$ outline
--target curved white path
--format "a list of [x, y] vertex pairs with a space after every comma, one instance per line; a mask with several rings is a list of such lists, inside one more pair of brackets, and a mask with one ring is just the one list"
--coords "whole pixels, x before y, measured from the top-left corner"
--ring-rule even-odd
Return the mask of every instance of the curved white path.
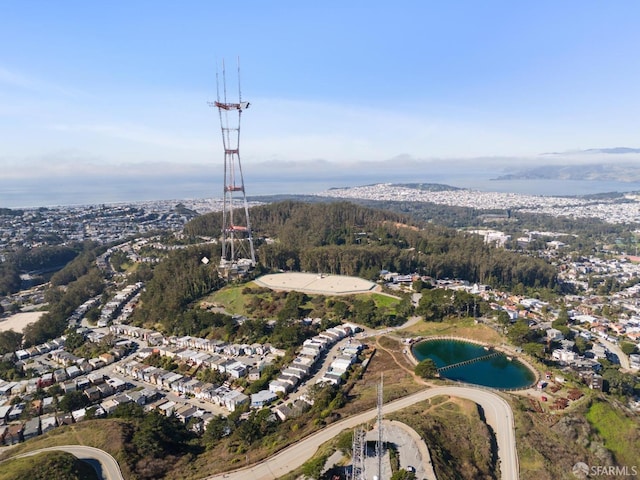
[[[484, 412], [487, 423], [493, 428], [496, 437], [502, 480], [517, 480], [519, 476], [519, 467], [516, 446], [513, 414], [509, 404], [501, 397], [492, 391], [469, 387], [445, 386], [427, 389], [386, 404], [383, 408], [383, 414], [388, 414], [409, 407], [415, 403], [441, 395], [446, 395], [468, 399], [480, 405]], [[319, 446], [330, 440], [343, 431], [375, 419], [378, 413], [375, 408], [330, 425], [320, 431], [305, 438], [258, 464], [231, 472], [206, 477], [207, 480], [219, 479], [242, 480], [249, 478], [253, 480], [274, 480], [298, 468], [313, 456]], [[36, 450], [18, 456], [29, 456], [45, 451], [61, 450], [72, 454], [82, 460], [97, 460], [102, 466], [102, 477], [107, 480], [124, 480], [118, 464], [114, 458], [106, 452], [92, 447], [77, 445], [65, 445]]]
[[5, 459], [7, 461], [16, 458], [30, 456], [49, 451], [63, 451], [71, 454], [83, 461], [96, 461], [100, 463], [101, 467], [101, 471], [97, 471], [103, 480], [124, 480], [118, 463], [110, 454], [102, 450], [92, 447], [80, 445], [64, 445], [60, 446], [50, 447], [36, 450]]
[[[487, 423], [493, 428], [497, 442], [502, 480], [517, 480], [519, 476], [519, 467], [516, 446], [513, 414], [510, 406], [502, 397], [490, 391], [477, 388], [453, 386], [445, 386], [424, 390], [384, 405], [382, 414], [388, 414], [439, 395], [448, 395], [468, 399], [480, 405], [484, 412]], [[298, 468], [313, 456], [319, 446], [335, 437], [342, 431], [375, 419], [377, 414], [377, 409], [372, 409], [327, 426], [322, 430], [303, 439], [260, 463], [246, 468], [207, 477], [207, 480], [221, 479], [238, 480], [274, 480]]]

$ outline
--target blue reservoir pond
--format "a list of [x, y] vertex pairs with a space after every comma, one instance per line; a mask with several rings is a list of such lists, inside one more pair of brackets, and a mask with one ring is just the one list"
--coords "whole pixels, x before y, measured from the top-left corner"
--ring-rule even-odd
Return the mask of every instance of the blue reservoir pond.
[[437, 368], [441, 368], [475, 359], [479, 359], [439, 371], [442, 378], [499, 389], [512, 389], [525, 388], [533, 384], [536, 379], [534, 372], [516, 359], [509, 360], [505, 354], [491, 350], [487, 350], [482, 346], [468, 342], [453, 340], [427, 340], [413, 345], [412, 352], [418, 362], [430, 357], [435, 363]]

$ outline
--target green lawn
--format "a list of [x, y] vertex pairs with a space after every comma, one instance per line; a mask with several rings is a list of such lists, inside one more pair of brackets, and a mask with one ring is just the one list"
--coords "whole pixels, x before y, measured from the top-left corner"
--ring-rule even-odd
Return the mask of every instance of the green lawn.
[[242, 293], [243, 289], [247, 287], [256, 287], [255, 283], [251, 282], [243, 285], [229, 285], [215, 292], [204, 300], [208, 302], [220, 304], [224, 306], [226, 311], [230, 314], [235, 314], [246, 315], [247, 313], [245, 309], [245, 301], [248, 297]]
[[400, 299], [392, 297], [387, 295], [383, 295], [378, 293], [374, 293], [370, 295], [378, 308], [392, 309], [400, 303]]

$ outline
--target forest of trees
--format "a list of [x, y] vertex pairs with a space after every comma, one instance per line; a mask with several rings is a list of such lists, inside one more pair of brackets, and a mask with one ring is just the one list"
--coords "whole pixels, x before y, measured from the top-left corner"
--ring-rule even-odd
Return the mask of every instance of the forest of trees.
[[[206, 312], [196, 313], [187, 313], [187, 307], [192, 302], [223, 286], [223, 279], [219, 277], [215, 268], [200, 261], [204, 257], [212, 258], [215, 254], [211, 249], [216, 247], [199, 247], [186, 248], [172, 251], [165, 260], [155, 267], [153, 271], [153, 276], [146, 285], [146, 289], [141, 298], [141, 305], [134, 313], [133, 320], [135, 324], [161, 325], [165, 331], [177, 334], [190, 334], [194, 335], [216, 322], [222, 321]], [[174, 329], [180, 328], [181, 332]]]
[[88, 273], [91, 268], [95, 268], [95, 261], [97, 256], [103, 249], [95, 243], [91, 242], [85, 242], [82, 246], [82, 251], [70, 261], [61, 269], [52, 275], [50, 281], [52, 286], [57, 286], [66, 285]]
[[[403, 215], [344, 202], [307, 204], [285, 201], [251, 209], [252, 224], [258, 250], [258, 260], [267, 269], [297, 270], [361, 276], [370, 279], [376, 278], [382, 269], [404, 273], [416, 272], [438, 278], [463, 278], [470, 281], [508, 288], [520, 284], [526, 287], [554, 288], [556, 284], [556, 273], [554, 268], [543, 260], [485, 245], [481, 237], [440, 226], [416, 223]], [[198, 217], [186, 225], [185, 233], [194, 236], [215, 236], [220, 231], [221, 214], [214, 213]], [[268, 244], [260, 244], [259, 239], [266, 237], [276, 240]]]
[[38, 321], [25, 327], [23, 334], [25, 346], [36, 345], [61, 335], [68, 326], [68, 319], [77, 307], [89, 299], [103, 292], [105, 285], [101, 274], [95, 265], [89, 272], [76, 280], [63, 287], [53, 287], [46, 291], [45, 299], [49, 302], [49, 311], [40, 317]]
[[[76, 257], [83, 248], [82, 244], [77, 244], [72, 246], [44, 246], [32, 248], [28, 248], [24, 247], [8, 254], [5, 260], [0, 262], [0, 296], [8, 295], [19, 291], [21, 286], [20, 273], [35, 272], [41, 274], [61, 268]], [[39, 283], [43, 283], [46, 280], [42, 279]]]
[[8, 261], [0, 261], [0, 296], [6, 296], [12, 293], [19, 291], [21, 284], [19, 268], [12, 262]]
[[427, 321], [442, 321], [446, 316], [470, 317], [477, 317], [488, 312], [489, 308], [487, 304], [476, 296], [462, 290], [427, 289], [423, 289], [422, 294], [416, 313], [421, 316]]

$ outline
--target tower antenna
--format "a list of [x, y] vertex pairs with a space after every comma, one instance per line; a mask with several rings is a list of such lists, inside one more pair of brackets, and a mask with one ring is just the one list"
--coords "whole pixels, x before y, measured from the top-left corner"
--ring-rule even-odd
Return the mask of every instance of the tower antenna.
[[[223, 219], [221, 231], [221, 254], [219, 270], [226, 278], [240, 274], [244, 274], [255, 265], [255, 254], [242, 168], [240, 157], [240, 129], [242, 112], [249, 107], [249, 102], [243, 102], [241, 97], [240, 82], [240, 67], [238, 58], [238, 103], [228, 102], [225, 64], [222, 60], [222, 82], [216, 68], [216, 86], [217, 100], [208, 104], [218, 109], [224, 152], [223, 215]], [[220, 83], [222, 83], [223, 98], [220, 97]]]
[[383, 441], [383, 372], [381, 372], [380, 383], [378, 384], [377, 399], [377, 431], [378, 435], [376, 443], [376, 451], [377, 467], [378, 479], [382, 479], [382, 460], [384, 452], [383, 447], [384, 446]]

